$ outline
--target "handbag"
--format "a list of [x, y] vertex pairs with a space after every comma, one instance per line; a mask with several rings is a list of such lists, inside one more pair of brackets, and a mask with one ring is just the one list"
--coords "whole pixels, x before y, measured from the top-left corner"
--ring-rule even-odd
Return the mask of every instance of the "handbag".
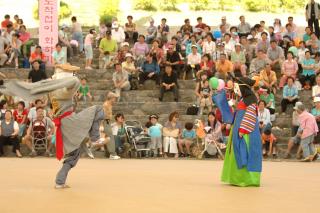
[[169, 137], [178, 138], [179, 134], [179, 129], [170, 129], [166, 127], [164, 127], [163, 130], [163, 136], [165, 137]]

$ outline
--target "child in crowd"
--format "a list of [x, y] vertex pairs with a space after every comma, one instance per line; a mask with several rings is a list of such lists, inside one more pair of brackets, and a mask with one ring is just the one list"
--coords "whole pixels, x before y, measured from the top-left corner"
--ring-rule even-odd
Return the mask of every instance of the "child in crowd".
[[109, 51], [105, 51], [104, 53], [103, 60], [102, 58], [103, 65], [100, 67], [103, 67], [103, 69], [107, 69], [113, 67], [113, 58], [115, 57], [111, 56]]
[[116, 151], [118, 154], [123, 153], [124, 147], [125, 141], [126, 143], [125, 125], [125, 118], [123, 114], [121, 113], [119, 113], [115, 115], [115, 122], [112, 124], [111, 124], [114, 140], [115, 138], [115, 145]]
[[89, 90], [89, 87], [88, 87], [86, 78], [82, 78], [81, 80], [81, 84], [77, 95], [78, 100], [82, 100], [82, 99], [86, 102], [87, 102], [87, 98], [89, 98], [91, 102], [92, 98], [92, 96]]
[[276, 150], [276, 144], [277, 140], [275, 136], [272, 134], [271, 129], [272, 128], [267, 128], [262, 134], [263, 151], [263, 155], [264, 157], [271, 156], [272, 154], [273, 158], [275, 158], [277, 157]]
[[[192, 143], [193, 143], [196, 138], [196, 133], [194, 129], [193, 128], [193, 123], [189, 122], [188, 121], [185, 125], [185, 129], [183, 129], [182, 134], [182, 140], [179, 141], [180, 157], [189, 157], [191, 153], [190, 151], [190, 147]], [[187, 153], [185, 155], [183, 148], [183, 144], [184, 146], [185, 144]]]
[[202, 115], [205, 108], [207, 108], [209, 112], [212, 110], [212, 102], [211, 95], [212, 95], [208, 80], [205, 80], [203, 83], [203, 85], [200, 92], [201, 97], [200, 100], [200, 110], [199, 114]]
[[[151, 141], [150, 148], [153, 153], [153, 157], [158, 157], [158, 152], [161, 157], [163, 153], [162, 152], [162, 130], [163, 126], [159, 123], [158, 122], [158, 116], [156, 115], [152, 115], [150, 116], [149, 117], [149, 122], [147, 122], [146, 126], [148, 134], [151, 138]], [[159, 148], [159, 152], [158, 151]]]
[[89, 34], [86, 35], [84, 42], [84, 47], [85, 51], [86, 61], [85, 69], [87, 69], [91, 70], [93, 68], [91, 67], [93, 56], [93, 49], [92, 47], [93, 43], [95, 34], [96, 36], [96, 31], [94, 29], [90, 29]]

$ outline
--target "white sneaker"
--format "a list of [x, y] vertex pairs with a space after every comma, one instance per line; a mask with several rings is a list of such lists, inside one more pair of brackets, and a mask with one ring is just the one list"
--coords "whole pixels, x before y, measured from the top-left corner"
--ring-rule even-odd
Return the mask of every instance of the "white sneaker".
[[69, 188], [71, 187], [65, 184], [61, 185], [56, 184], [54, 188], [57, 189], [64, 189]]
[[91, 150], [91, 148], [88, 148], [87, 145], [85, 145], [83, 146], [84, 150], [91, 159], [94, 159], [94, 156]]
[[119, 160], [121, 158], [119, 156], [115, 155], [110, 155], [109, 159], [112, 160]]

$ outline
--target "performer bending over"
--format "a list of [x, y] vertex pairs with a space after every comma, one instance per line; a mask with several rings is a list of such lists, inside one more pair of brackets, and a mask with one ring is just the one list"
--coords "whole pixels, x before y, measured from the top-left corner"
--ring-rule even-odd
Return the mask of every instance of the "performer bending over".
[[[28, 101], [34, 100], [49, 94], [49, 98], [52, 105], [54, 117], [54, 122], [56, 126], [56, 154], [58, 161], [65, 157], [61, 170], [57, 173], [55, 189], [70, 188], [66, 183], [67, 175], [71, 168], [75, 166], [79, 160], [82, 149], [87, 149], [85, 142], [89, 133], [90, 140], [94, 142], [100, 139], [99, 129], [99, 125], [101, 121], [106, 119], [108, 121], [110, 118], [110, 109], [112, 111], [111, 105], [116, 101], [117, 95], [110, 92], [107, 95], [107, 100], [105, 104], [110, 107], [96, 106], [89, 107], [78, 113], [74, 113], [72, 99], [80, 85], [79, 79], [76, 77], [65, 77], [61, 79], [39, 81], [35, 83], [28, 83], [16, 80], [11, 80], [5, 83], [0, 89], [3, 94], [21, 97]], [[111, 159], [118, 159], [121, 158], [115, 155], [114, 140], [110, 132], [105, 132], [111, 138], [108, 146]], [[71, 65], [68, 69], [74, 69]], [[107, 126], [106, 130], [110, 130]]]

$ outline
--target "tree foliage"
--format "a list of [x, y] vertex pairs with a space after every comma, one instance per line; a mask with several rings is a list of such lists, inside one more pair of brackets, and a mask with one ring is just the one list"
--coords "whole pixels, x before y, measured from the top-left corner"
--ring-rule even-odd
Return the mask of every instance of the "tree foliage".
[[[62, 19], [67, 18], [71, 16], [72, 12], [68, 4], [62, 1], [60, 1], [59, 15], [59, 19]], [[34, 6], [33, 11], [33, 17], [35, 20], [39, 20], [39, 3], [38, 3]]]

